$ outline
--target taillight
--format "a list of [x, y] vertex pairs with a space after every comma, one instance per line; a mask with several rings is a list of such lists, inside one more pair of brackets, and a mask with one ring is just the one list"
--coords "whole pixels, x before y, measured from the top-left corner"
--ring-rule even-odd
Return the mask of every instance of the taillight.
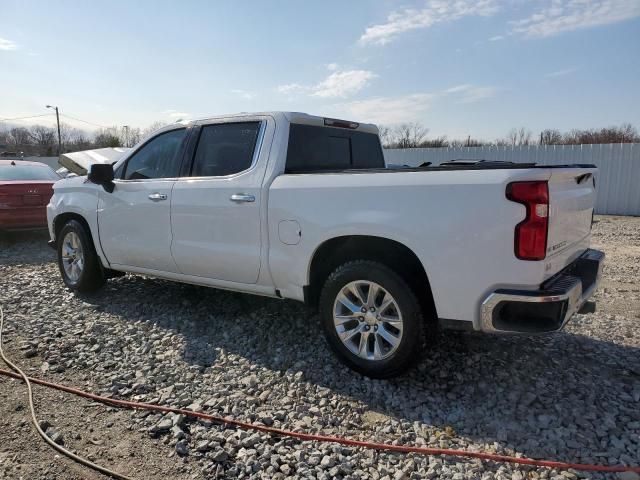
[[507, 185], [506, 196], [509, 200], [522, 204], [526, 207], [526, 218], [515, 227], [515, 254], [517, 258], [524, 260], [543, 260], [546, 256], [546, 250], [548, 231], [549, 200], [548, 185], [546, 181], [525, 181], [521, 182], [513, 182]]

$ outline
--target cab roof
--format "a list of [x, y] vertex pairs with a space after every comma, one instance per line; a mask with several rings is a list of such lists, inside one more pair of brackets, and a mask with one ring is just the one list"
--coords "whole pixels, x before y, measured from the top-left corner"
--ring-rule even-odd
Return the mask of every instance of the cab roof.
[[272, 116], [277, 120], [281, 120], [290, 123], [332, 127], [339, 128], [347, 128], [364, 132], [378, 134], [379, 132], [375, 124], [358, 122], [327, 117], [316, 116], [301, 112], [281, 111], [268, 111], [264, 112], [243, 112], [232, 114], [219, 115], [201, 118], [183, 122], [180, 123], [189, 124], [203, 122], [211, 120], [241, 118], [260, 116]]

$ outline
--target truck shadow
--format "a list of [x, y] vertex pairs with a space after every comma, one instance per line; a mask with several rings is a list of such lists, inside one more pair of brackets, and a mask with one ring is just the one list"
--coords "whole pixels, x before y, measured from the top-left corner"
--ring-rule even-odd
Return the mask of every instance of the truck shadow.
[[[600, 463], [618, 463], [630, 455], [618, 439], [636, 434], [640, 414], [640, 349], [565, 332], [546, 336], [490, 336], [471, 333], [441, 332], [436, 345], [430, 347], [417, 369], [402, 377], [389, 380], [372, 380], [358, 375], [339, 363], [327, 348], [316, 315], [302, 304], [138, 277], [128, 276], [112, 280], [102, 292], [86, 298], [96, 309], [120, 316], [123, 320], [147, 322], [180, 334], [184, 339], [183, 361], [205, 370], [216, 363], [219, 352], [241, 356], [253, 365], [291, 375], [301, 371], [307, 397], [321, 387], [357, 402], [363, 427], [373, 431], [391, 425], [384, 438], [397, 438], [393, 433], [413, 431], [413, 422], [420, 422], [420, 428], [435, 427], [449, 432], [452, 447], [465, 446], [451, 439], [464, 439], [514, 449], [527, 456]], [[239, 374], [237, 388], [244, 388]]]

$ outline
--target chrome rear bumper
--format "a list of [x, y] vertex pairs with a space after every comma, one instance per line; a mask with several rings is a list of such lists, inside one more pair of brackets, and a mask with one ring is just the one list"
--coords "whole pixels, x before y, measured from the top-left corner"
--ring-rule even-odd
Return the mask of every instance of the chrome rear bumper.
[[541, 289], [532, 291], [526, 290], [499, 289], [489, 295], [481, 304], [481, 331], [491, 332], [541, 333], [560, 330], [593, 294], [600, 281], [605, 255], [601, 251], [589, 249], [565, 269], [542, 284]]

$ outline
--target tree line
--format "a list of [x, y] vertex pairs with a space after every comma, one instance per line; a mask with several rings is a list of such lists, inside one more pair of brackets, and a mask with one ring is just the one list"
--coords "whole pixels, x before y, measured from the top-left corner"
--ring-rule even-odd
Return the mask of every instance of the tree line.
[[[565, 132], [555, 129], [545, 129], [537, 135], [525, 127], [511, 129], [504, 137], [491, 141], [487, 141], [474, 138], [450, 139], [444, 136], [428, 138], [429, 129], [417, 122], [410, 122], [391, 127], [380, 126], [380, 136], [384, 148], [436, 148], [447, 147], [557, 145], [598, 144], [607, 143], [640, 143], [640, 136], [636, 127], [628, 123], [617, 126], [605, 127], [597, 129], [575, 129]], [[91, 133], [64, 123], [60, 124], [62, 153], [108, 147], [129, 147], [135, 145], [144, 137], [166, 124], [158, 121], [143, 129], [136, 127], [116, 126], [100, 129]], [[53, 156], [57, 154], [58, 143], [57, 128], [40, 125], [34, 125], [29, 127], [11, 126], [0, 129], [0, 151], [22, 152], [26, 156]]]
[[615, 126], [592, 129], [575, 129], [565, 132], [555, 129], [544, 129], [537, 135], [525, 127], [511, 129], [504, 137], [489, 141], [477, 139], [470, 137], [459, 139], [449, 139], [445, 136], [429, 138], [428, 134], [429, 130], [418, 122], [409, 122], [392, 127], [380, 126], [380, 132], [381, 142], [385, 148], [428, 148], [494, 146], [562, 145], [625, 143], [640, 143], [640, 136], [636, 127], [628, 123]]
[[[65, 123], [60, 123], [60, 132], [62, 153], [109, 147], [128, 147], [136, 145], [143, 137], [167, 124], [163, 122], [156, 122], [146, 128], [119, 126], [99, 129], [92, 133], [71, 126]], [[22, 153], [26, 156], [56, 156], [58, 147], [58, 137], [57, 128], [40, 125], [34, 125], [29, 127], [11, 126], [0, 129], [0, 150]]]

